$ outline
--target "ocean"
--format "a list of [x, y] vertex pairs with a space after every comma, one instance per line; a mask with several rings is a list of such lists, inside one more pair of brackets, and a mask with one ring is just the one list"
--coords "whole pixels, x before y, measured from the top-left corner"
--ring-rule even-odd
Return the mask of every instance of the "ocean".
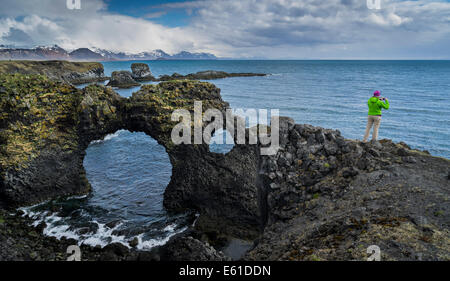
[[[154, 76], [175, 73], [185, 74], [206, 70], [219, 70], [229, 72], [254, 72], [271, 74], [264, 77], [239, 77], [208, 81], [221, 89], [222, 98], [234, 109], [279, 109], [280, 115], [292, 117], [296, 122], [340, 130], [345, 138], [362, 139], [367, 119], [367, 101], [374, 90], [380, 90], [383, 96], [389, 99], [391, 109], [384, 111], [378, 138], [388, 138], [398, 142], [402, 140], [414, 148], [428, 151], [434, 155], [450, 158], [450, 61], [249, 61], [243, 60], [163, 61], [141, 61], [148, 63]], [[87, 196], [55, 201], [24, 209], [27, 215], [35, 218], [35, 225], [44, 220], [47, 224], [44, 232], [50, 236], [76, 238], [81, 243], [93, 245], [105, 245], [112, 242], [124, 243], [136, 237], [139, 243], [138, 248], [145, 249], [164, 244], [172, 236], [185, 230], [195, 219], [196, 214], [171, 214], [164, 209], [162, 203], [164, 190], [170, 180], [171, 167], [167, 153], [155, 140], [143, 133], [135, 133], [121, 130], [103, 139], [91, 143], [83, 163], [94, 192]], [[131, 61], [104, 62], [105, 75], [110, 75], [113, 70], [130, 70]], [[120, 95], [128, 97], [140, 87], [129, 89], [117, 89]], [[229, 151], [231, 145], [213, 145], [214, 151]]]

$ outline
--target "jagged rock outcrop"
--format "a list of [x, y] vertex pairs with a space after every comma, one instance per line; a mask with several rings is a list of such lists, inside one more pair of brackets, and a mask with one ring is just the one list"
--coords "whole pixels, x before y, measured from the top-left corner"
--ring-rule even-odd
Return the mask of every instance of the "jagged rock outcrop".
[[141, 85], [137, 82], [155, 81], [154, 82], [178, 80], [208, 80], [221, 79], [231, 77], [244, 77], [261, 76], [265, 76], [268, 74], [260, 73], [229, 73], [222, 71], [216, 71], [212, 70], [202, 71], [196, 73], [192, 73], [184, 75], [178, 73], [174, 73], [171, 75], [161, 75], [160, 77], [156, 78], [153, 76], [148, 65], [144, 63], [133, 63], [131, 66], [132, 72], [126, 71], [113, 71], [111, 79], [107, 85], [120, 88], [128, 88], [137, 86]]
[[192, 237], [191, 235], [187, 237], [176, 237], [172, 239], [166, 244], [161, 248], [161, 260], [178, 261], [230, 261], [231, 259], [223, 254], [222, 252], [218, 251], [208, 244]]
[[113, 71], [111, 75], [111, 78], [107, 85], [108, 86], [122, 88], [128, 88], [135, 87], [140, 85], [133, 77], [131, 72], [127, 71]]
[[109, 78], [104, 76], [104, 69], [102, 63], [92, 62], [72, 62], [55, 60], [53, 61], [0, 61], [0, 73], [38, 74], [45, 75], [51, 79], [65, 82], [77, 85], [87, 83], [104, 81]]
[[255, 260], [364, 260], [368, 258], [367, 248], [372, 245], [380, 247], [382, 260], [450, 260], [449, 203], [450, 183], [447, 176], [450, 165], [449, 159], [433, 157], [426, 153], [412, 149], [403, 143], [397, 144], [385, 139], [373, 144], [343, 139], [339, 131], [295, 123], [289, 118], [280, 118], [280, 141], [282, 147], [276, 156], [263, 156], [262, 175], [267, 194], [265, 213], [267, 220], [264, 232], [255, 249], [247, 253], [246, 259]]
[[133, 79], [137, 81], [154, 81], [155, 79], [152, 74], [148, 65], [149, 64], [141, 63], [132, 63], [131, 65], [132, 75]]
[[0, 74], [0, 81], [0, 144], [0, 201], [13, 206], [40, 202], [51, 198], [76, 194], [84, 194], [91, 189], [86, 178], [82, 162], [87, 146], [91, 140], [100, 138], [119, 129], [119, 121], [121, 116], [117, 114], [123, 102], [120, 96], [110, 89], [94, 85], [89, 86], [82, 91], [68, 84], [51, 80], [44, 76], [6, 75]]

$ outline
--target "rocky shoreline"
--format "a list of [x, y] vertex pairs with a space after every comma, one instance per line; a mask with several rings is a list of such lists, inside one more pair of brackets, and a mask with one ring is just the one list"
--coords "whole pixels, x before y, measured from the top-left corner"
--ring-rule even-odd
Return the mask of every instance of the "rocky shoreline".
[[268, 74], [260, 73], [229, 73], [222, 71], [206, 70], [208, 71], [201, 71], [184, 75], [178, 73], [174, 73], [171, 75], [162, 75], [157, 78], [153, 76], [148, 65], [144, 63], [132, 63], [131, 67], [132, 72], [124, 70], [120, 71], [113, 71], [110, 82], [106, 85], [119, 88], [129, 88], [139, 86], [141, 82], [150, 81], [155, 82], [179, 80], [210, 80], [227, 78], [234, 77], [244, 77], [265, 76]]
[[[85, 150], [91, 141], [100, 139], [120, 129], [146, 133], [165, 147], [172, 165], [172, 177], [164, 195], [164, 206], [173, 212], [192, 210], [200, 215], [194, 226], [184, 233], [173, 238], [165, 245], [148, 252], [141, 252], [122, 245], [110, 245], [104, 248], [82, 246], [85, 260], [230, 260], [220, 250], [232, 239], [250, 240], [254, 245], [242, 258], [246, 260], [364, 260], [368, 258], [367, 248], [372, 245], [380, 247], [382, 260], [450, 260], [449, 204], [450, 184], [450, 161], [390, 140], [368, 143], [345, 139], [338, 131], [296, 123], [288, 117], [279, 117], [280, 149], [276, 155], [268, 156], [260, 155], [261, 144], [239, 144], [226, 154], [211, 153], [207, 144], [191, 145], [174, 145], [171, 140], [171, 130], [177, 124], [169, 119], [174, 109], [185, 109], [192, 113], [194, 100], [203, 102], [203, 112], [213, 107], [224, 113], [230, 106], [221, 98], [220, 89], [209, 83], [183, 79], [166, 81], [155, 85], [145, 85], [128, 99], [121, 97], [108, 86], [90, 85], [80, 90], [56, 78], [17, 74], [0, 74], [0, 204], [3, 208], [0, 219], [0, 247], [6, 249], [0, 259], [11, 260], [64, 259], [67, 246], [75, 241], [61, 241], [41, 235], [42, 226], [33, 230], [28, 219], [17, 214], [9, 215], [16, 207], [72, 195], [78, 195], [90, 192], [83, 165]], [[144, 77], [152, 74], [142, 67], [138, 76]], [[45, 250], [49, 243], [53, 244], [50, 256]]]
[[[27, 217], [23, 217], [24, 213], [20, 211], [8, 211], [0, 209], [0, 261], [66, 261], [73, 255], [73, 251], [68, 251], [69, 247], [74, 245], [78, 245], [78, 241], [74, 239], [64, 238], [58, 239], [49, 236], [45, 236], [42, 232], [46, 225], [41, 224], [36, 227], [32, 226], [33, 221]], [[137, 250], [135, 244], [131, 243], [127, 246], [120, 243], [113, 243], [103, 247], [97, 246], [93, 247], [88, 245], [80, 245], [80, 261], [183, 261], [187, 260], [210, 261], [212, 260], [221, 261], [231, 260], [221, 252], [216, 250], [207, 243], [205, 243], [196, 238], [200, 234], [190, 230], [171, 239], [168, 243], [161, 247], [156, 247], [149, 251]]]

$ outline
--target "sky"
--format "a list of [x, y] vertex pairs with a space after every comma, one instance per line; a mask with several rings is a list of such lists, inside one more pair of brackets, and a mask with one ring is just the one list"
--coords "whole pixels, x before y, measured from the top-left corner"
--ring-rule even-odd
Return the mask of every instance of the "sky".
[[109, 0], [70, 0], [74, 2], [79, 1], [81, 10], [68, 5], [66, 0], [0, 0], [0, 44], [19, 46], [58, 45], [69, 50], [82, 47], [95, 47], [108, 50], [134, 53], [161, 49], [172, 54], [183, 50], [194, 52], [208, 52], [222, 58], [261, 59], [450, 59], [450, 0], [421, 0], [413, 1], [391, 0], [193, 0], [189, 1], [171, 0], [167, 1]]

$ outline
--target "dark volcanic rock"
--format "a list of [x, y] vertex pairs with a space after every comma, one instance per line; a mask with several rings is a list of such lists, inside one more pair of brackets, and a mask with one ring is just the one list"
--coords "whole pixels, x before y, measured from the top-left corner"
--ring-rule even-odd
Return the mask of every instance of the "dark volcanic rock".
[[231, 259], [227, 257], [221, 252], [216, 250], [208, 244], [194, 238], [190, 236], [186, 237], [180, 237], [182, 236], [172, 239], [163, 247], [161, 255], [161, 260], [180, 261], [230, 261]]
[[173, 175], [164, 195], [164, 205], [171, 210], [195, 209], [206, 217], [200, 221], [211, 221], [205, 218], [211, 218], [220, 223], [210, 223], [198, 224], [203, 228], [220, 226], [225, 232], [254, 237], [260, 229], [261, 223], [258, 204], [259, 191], [256, 185], [258, 162], [257, 146], [238, 146], [226, 155], [210, 153], [207, 144], [195, 145], [174, 145], [171, 140], [171, 132], [176, 123], [170, 120], [173, 110], [184, 108], [192, 113], [194, 100], [203, 101], [203, 112], [212, 107], [224, 111], [229, 106], [220, 98], [220, 90], [210, 83], [191, 81], [164, 82], [157, 85], [145, 85], [129, 99], [122, 98], [109, 88], [97, 85], [91, 85], [82, 90], [37, 76], [30, 77], [5, 75], [0, 77], [1, 84], [7, 86], [2, 93], [1, 105], [2, 119], [0, 135], [2, 142], [0, 158], [1, 172], [0, 201], [4, 204], [12, 206], [35, 203], [61, 196], [87, 193], [90, 189], [83, 166], [85, 150], [91, 141], [101, 139], [106, 135], [121, 129], [144, 132], [152, 137], [165, 147], [173, 167]]
[[230, 77], [244, 77], [261, 76], [265, 76], [268, 74], [258, 73], [229, 73], [221, 71], [207, 70], [209, 71], [202, 71], [200, 72], [183, 75], [176, 73], [175, 72], [172, 76], [166, 75], [161, 76], [158, 80], [161, 81], [165, 81], [181, 79], [194, 80], [207, 80], [220, 79]]
[[[199, 100], [203, 101], [202, 110], [206, 111], [209, 107], [224, 111], [228, 108], [228, 104], [221, 99], [220, 90], [210, 83], [191, 81], [176, 81], [172, 82], [163, 82], [157, 85], [145, 85], [129, 99], [129, 103], [126, 129], [133, 131], [143, 131], [150, 135], [166, 148], [172, 164], [172, 177], [164, 195], [164, 206], [172, 210], [192, 209], [200, 211], [202, 216], [214, 218], [215, 223], [211, 225], [204, 223], [203, 228], [220, 227], [225, 232], [249, 236], [255, 236], [259, 231], [261, 220], [258, 207], [258, 190], [256, 183], [258, 164], [258, 152], [256, 146], [238, 145], [226, 155], [211, 153], [207, 144], [189, 145], [173, 145], [171, 138], [171, 133], [174, 123], [169, 120], [173, 110], [183, 108], [193, 113], [194, 100]], [[207, 121], [204, 126], [208, 125]]]
[[130, 73], [127, 71], [121, 71], [113, 72], [111, 81], [118, 80], [117, 82], [112, 82], [112, 84], [107, 84], [110, 86], [114, 86], [124, 88], [135, 86], [137, 85], [133, 84], [137, 81], [141, 82], [150, 81], [161, 81], [184, 80], [209, 80], [226, 78], [231, 77], [244, 77], [261, 76], [265, 76], [268, 74], [258, 73], [226, 73], [228, 72], [210, 70], [184, 75], [178, 73], [174, 73], [171, 75], [163, 75], [156, 79], [152, 74], [148, 65], [144, 63], [134, 63], [131, 65], [132, 73]]
[[1, 176], [0, 195], [0, 200], [12, 206], [36, 203], [52, 198], [69, 195], [84, 194], [90, 190], [90, 186], [86, 178], [82, 162], [87, 147], [91, 140], [100, 139], [109, 133], [113, 133], [120, 128], [122, 116], [116, 114], [123, 106], [123, 98], [110, 89], [92, 84], [81, 91], [70, 85], [52, 81], [42, 76], [25, 76], [17, 75], [0, 75], [0, 84], [7, 86], [2, 95], [0, 106], [1, 110], [0, 137], [1, 142], [0, 151]]
[[130, 71], [115, 71], [111, 73], [111, 78], [107, 85], [108, 86], [116, 87], [121, 88], [129, 88], [137, 86], [141, 84], [135, 81]]
[[[276, 156], [263, 156], [263, 176], [267, 193], [266, 226], [257, 246], [244, 257], [250, 260], [364, 260], [368, 257], [367, 248], [372, 245], [380, 246], [382, 260], [450, 260], [449, 205], [448, 197], [450, 186], [446, 177], [450, 164], [449, 160], [431, 156], [421, 151], [413, 150], [402, 144], [396, 144], [389, 140], [382, 140], [378, 143], [368, 144], [343, 139], [338, 131], [329, 130], [308, 125], [296, 124], [293, 129], [280, 131], [280, 143], [284, 144]], [[280, 119], [280, 128], [290, 128], [289, 124], [281, 124], [289, 120]], [[404, 156], [413, 157], [416, 161], [403, 161]], [[288, 154], [296, 154], [295, 160], [289, 160]]]
[[131, 67], [132, 73], [132, 78], [137, 81], [153, 81], [157, 80], [153, 76], [148, 65], [144, 63], [132, 63]]

